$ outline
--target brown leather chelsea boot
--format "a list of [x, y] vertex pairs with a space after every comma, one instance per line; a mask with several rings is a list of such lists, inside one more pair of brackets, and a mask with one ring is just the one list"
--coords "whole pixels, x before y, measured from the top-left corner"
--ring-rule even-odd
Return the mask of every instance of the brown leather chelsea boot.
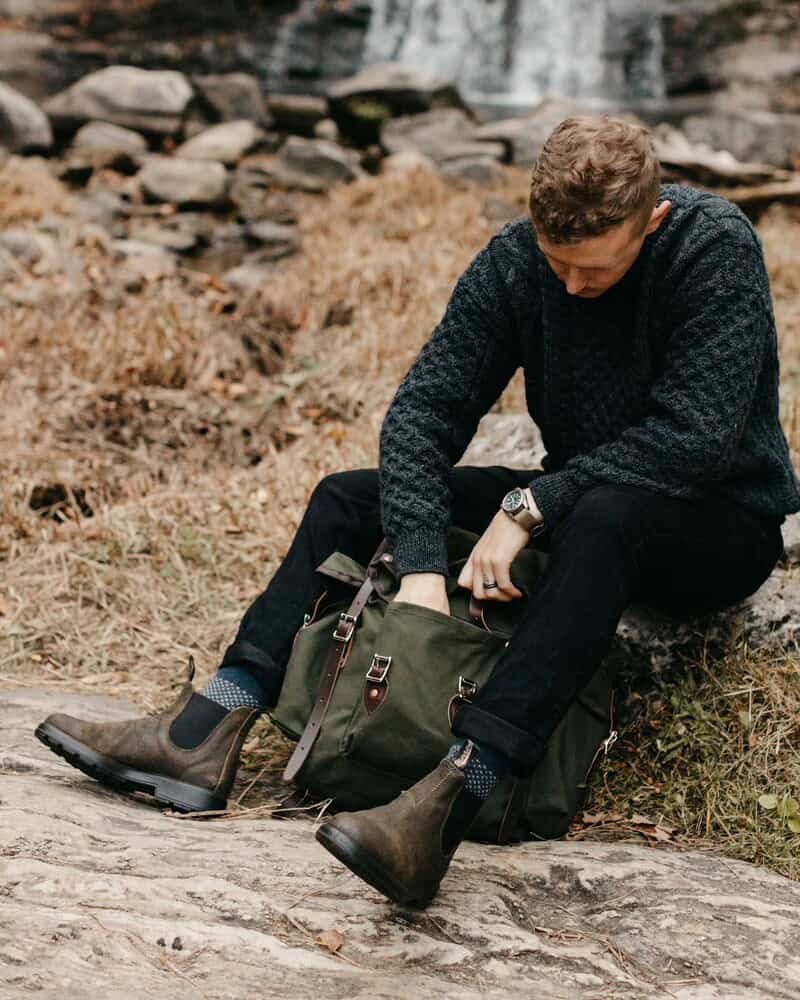
[[445, 759], [430, 773], [387, 805], [357, 812], [337, 814], [320, 826], [316, 833], [317, 840], [354, 873], [393, 901], [405, 905], [423, 907], [433, 899], [455, 851], [455, 847], [447, 854], [442, 848], [442, 835], [453, 804], [464, 784], [463, 760]]
[[238, 766], [241, 747], [260, 710], [245, 706], [229, 711], [193, 690], [194, 663], [190, 660], [188, 679], [174, 703], [160, 713], [123, 722], [103, 723], [88, 722], [63, 714], [50, 715], [36, 730], [36, 736], [70, 764], [99, 781], [121, 791], [142, 791], [153, 795], [157, 801], [180, 811], [204, 811], [225, 809]]

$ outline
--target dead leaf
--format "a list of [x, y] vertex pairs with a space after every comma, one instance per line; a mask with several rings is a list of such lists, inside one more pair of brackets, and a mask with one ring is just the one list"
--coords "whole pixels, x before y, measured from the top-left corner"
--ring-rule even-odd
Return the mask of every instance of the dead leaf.
[[332, 954], [337, 953], [344, 943], [344, 937], [336, 928], [330, 928], [321, 932], [315, 938], [315, 942]]

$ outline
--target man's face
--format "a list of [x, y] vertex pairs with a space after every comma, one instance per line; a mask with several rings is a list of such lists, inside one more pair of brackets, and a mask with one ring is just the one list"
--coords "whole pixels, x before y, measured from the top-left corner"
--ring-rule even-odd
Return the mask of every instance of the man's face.
[[564, 284], [568, 293], [583, 298], [597, 298], [620, 280], [633, 264], [638, 255], [646, 236], [655, 231], [671, 207], [671, 202], [665, 201], [654, 209], [646, 226], [642, 229], [640, 218], [629, 220], [599, 236], [589, 237], [575, 244], [557, 244], [549, 242], [543, 234], [537, 233], [538, 244], [549, 265], [556, 275]]

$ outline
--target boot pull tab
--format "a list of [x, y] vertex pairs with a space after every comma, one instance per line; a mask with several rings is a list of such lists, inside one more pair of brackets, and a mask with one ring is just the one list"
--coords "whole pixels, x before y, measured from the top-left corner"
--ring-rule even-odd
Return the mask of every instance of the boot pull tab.
[[191, 683], [193, 681], [195, 674], [195, 663], [193, 655], [190, 654], [188, 658], [187, 675], [187, 681]]

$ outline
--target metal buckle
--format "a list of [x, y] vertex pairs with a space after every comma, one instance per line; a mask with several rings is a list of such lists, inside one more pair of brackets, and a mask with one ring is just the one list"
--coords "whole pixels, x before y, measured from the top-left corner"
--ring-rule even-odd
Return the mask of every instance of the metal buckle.
[[372, 661], [366, 673], [366, 679], [373, 683], [380, 683], [384, 682], [388, 673], [392, 661], [392, 657], [374, 653]]
[[478, 692], [478, 684], [460, 675], [458, 681], [458, 696], [465, 701], [469, 702]]
[[[346, 643], [352, 638], [355, 628], [355, 623], [356, 619], [351, 615], [343, 611], [340, 615], [333, 633], [333, 638], [337, 641]], [[345, 627], [345, 633], [340, 635], [340, 628]]]
[[604, 755], [607, 755], [620, 736], [616, 730], [612, 730], [607, 738], [602, 742], [601, 746], [602, 746]]

